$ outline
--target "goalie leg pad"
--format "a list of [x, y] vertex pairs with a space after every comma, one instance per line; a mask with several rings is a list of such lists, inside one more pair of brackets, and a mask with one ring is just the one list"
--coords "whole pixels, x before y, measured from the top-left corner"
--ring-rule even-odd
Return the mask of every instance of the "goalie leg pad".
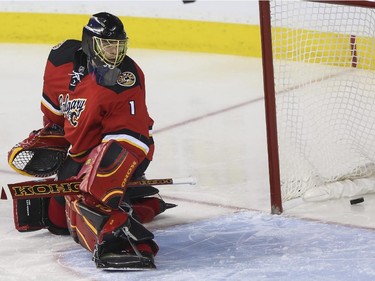
[[67, 215], [69, 215], [70, 230], [73, 230], [72, 235], [81, 245], [93, 253], [96, 244], [106, 244], [109, 248], [111, 244], [116, 245], [116, 248], [123, 246], [124, 251], [129, 245], [128, 238], [124, 236], [123, 231], [126, 228], [130, 235], [130, 238], [138, 243], [147, 242], [153, 239], [154, 235], [141, 224], [122, 210], [111, 210], [103, 205], [91, 206], [85, 205], [79, 196], [69, 196], [67, 199]]
[[66, 197], [65, 195], [66, 203], [66, 208], [65, 206], [66, 214], [66, 218], [69, 231], [70, 234], [76, 243], [79, 243], [78, 237], [76, 229], [77, 222], [76, 221], [78, 209], [75, 204], [79, 199], [80, 198], [76, 195], [67, 195]]
[[[92, 252], [94, 249], [96, 243], [98, 232], [98, 226], [96, 223], [96, 219], [90, 218], [88, 221], [87, 217], [91, 217], [86, 215], [86, 218], [81, 212], [81, 208], [78, 206], [81, 202], [81, 196], [74, 196], [70, 195], [66, 197], [66, 213], [69, 231], [73, 239], [83, 247]], [[105, 217], [102, 213], [97, 212], [97, 217], [102, 216], [104, 221]]]
[[132, 175], [138, 165], [139, 161], [137, 157], [127, 150], [118, 142], [112, 139], [111, 141], [101, 144], [91, 151], [85, 164], [78, 175], [78, 177], [83, 177], [83, 181], [80, 185], [80, 190], [90, 194], [101, 203], [112, 209], [117, 209], [125, 194], [126, 186]]
[[79, 196], [67, 196], [67, 206], [66, 206], [68, 218], [74, 239], [85, 248], [93, 253], [93, 260], [98, 268], [122, 270], [131, 269], [148, 269], [155, 268], [154, 261], [154, 257], [158, 251], [158, 245], [152, 240], [154, 236], [136, 220], [131, 217], [131, 213], [125, 212], [123, 204], [121, 210], [112, 210], [105, 206], [97, 204], [95, 205], [88, 205], [84, 202], [94, 202], [85, 196], [92, 197], [88, 194], [84, 194]]
[[165, 210], [162, 210], [162, 203], [164, 203], [165, 202], [160, 199], [155, 197], [150, 197], [152, 198], [146, 198], [135, 200], [132, 202], [132, 206], [134, 213], [134, 214], [138, 220], [142, 223], [147, 223], [152, 221], [156, 215], [160, 214], [160, 213]]

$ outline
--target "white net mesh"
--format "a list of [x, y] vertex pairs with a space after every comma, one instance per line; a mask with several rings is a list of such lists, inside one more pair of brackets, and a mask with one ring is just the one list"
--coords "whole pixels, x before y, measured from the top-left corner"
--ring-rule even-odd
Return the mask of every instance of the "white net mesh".
[[[362, 182], [358, 182], [359, 186], [356, 191], [353, 185], [358, 179], [375, 177], [375, 19], [375, 9], [299, 1], [272, 0], [271, 5], [271, 18], [276, 100], [282, 200], [286, 201], [298, 197], [327, 199], [327, 193], [332, 193], [329, 197], [351, 196], [358, 193], [375, 191], [375, 180], [366, 184], [364, 191]], [[350, 193], [342, 193], [348, 181]]]

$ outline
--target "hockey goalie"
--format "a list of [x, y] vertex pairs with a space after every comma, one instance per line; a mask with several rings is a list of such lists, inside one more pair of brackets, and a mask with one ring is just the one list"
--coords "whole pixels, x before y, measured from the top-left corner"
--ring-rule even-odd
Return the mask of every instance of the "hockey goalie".
[[24, 140], [12, 148], [8, 155], [9, 165], [19, 173], [37, 177], [56, 175], [56, 181], [75, 177], [81, 179], [80, 194], [62, 197], [40, 198], [14, 201], [14, 218], [16, 227], [20, 232], [47, 229], [56, 235], [71, 235], [75, 241], [93, 253], [93, 260], [98, 268], [111, 269], [155, 269], [154, 257], [159, 251], [153, 235], [143, 224], [149, 222], [157, 215], [175, 205], [166, 203], [161, 199], [156, 188], [149, 186], [127, 188], [127, 182], [142, 178], [153, 156], [154, 144], [151, 133], [153, 122], [147, 111], [145, 92], [145, 79], [141, 68], [127, 54], [128, 37], [119, 18], [106, 12], [91, 15], [87, 25], [83, 27], [82, 40], [66, 40], [51, 49], [45, 68], [41, 107], [44, 127], [34, 131]]

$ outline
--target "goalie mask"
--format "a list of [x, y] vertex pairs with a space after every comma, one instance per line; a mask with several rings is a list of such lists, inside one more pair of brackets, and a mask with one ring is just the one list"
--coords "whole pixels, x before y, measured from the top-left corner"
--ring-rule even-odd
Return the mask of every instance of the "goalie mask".
[[118, 67], [122, 62], [126, 56], [128, 39], [122, 23], [118, 17], [108, 13], [102, 12], [103, 13], [94, 14], [90, 19], [87, 25], [83, 28], [82, 41], [82, 47], [83, 51], [88, 57], [88, 70], [95, 75], [97, 83], [104, 86], [111, 86], [115, 85], [121, 72]]
[[25, 175], [37, 177], [47, 177], [56, 174], [66, 158], [68, 149], [70, 145], [65, 139], [63, 130], [59, 127], [55, 125], [49, 126], [48, 125], [42, 129], [36, 130], [30, 133], [29, 137], [14, 146], [8, 153], [8, 162], [11, 168], [12, 168], [19, 173]]

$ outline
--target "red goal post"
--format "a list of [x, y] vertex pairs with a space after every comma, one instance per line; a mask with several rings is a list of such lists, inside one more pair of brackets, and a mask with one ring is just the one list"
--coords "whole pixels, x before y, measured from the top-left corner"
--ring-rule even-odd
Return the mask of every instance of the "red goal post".
[[326, 200], [375, 192], [375, 1], [311, 1], [259, 0], [264, 88], [268, 149], [271, 212], [279, 215], [283, 210], [283, 204], [288, 201], [299, 198], [310, 201]]

